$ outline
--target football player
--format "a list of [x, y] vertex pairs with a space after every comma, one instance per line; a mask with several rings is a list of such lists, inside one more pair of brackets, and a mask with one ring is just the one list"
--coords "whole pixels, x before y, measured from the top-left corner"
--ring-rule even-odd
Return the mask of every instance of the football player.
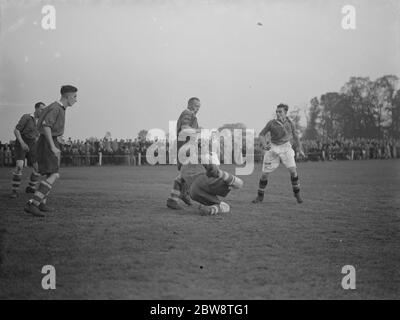
[[40, 135], [37, 145], [38, 163], [39, 174], [46, 176], [45, 180], [41, 181], [34, 194], [33, 198], [29, 200], [24, 209], [27, 212], [38, 217], [44, 217], [44, 212], [48, 212], [52, 210], [46, 206], [46, 201], [51, 190], [59, 176], [59, 170], [61, 157], [60, 144], [60, 137], [62, 137], [65, 129], [65, 120], [66, 108], [74, 105], [77, 101], [77, 93], [78, 89], [73, 86], [67, 85], [61, 87], [61, 99], [51, 104], [42, 111], [38, 124]]
[[34, 193], [35, 189], [40, 177], [38, 171], [38, 167], [36, 149], [36, 145], [39, 134], [37, 123], [41, 113], [45, 106], [44, 102], [39, 102], [35, 104], [35, 109], [33, 114], [24, 114], [19, 121], [14, 131], [16, 139], [15, 149], [16, 167], [12, 179], [12, 192], [10, 197], [14, 199], [18, 198], [20, 184], [21, 186], [22, 177], [25, 161], [26, 158], [29, 167], [32, 167], [32, 171], [28, 187], [25, 189], [26, 193]]
[[[179, 174], [175, 179], [173, 183], [173, 187], [170, 196], [167, 200], [167, 207], [174, 210], [182, 210], [183, 208], [179, 203], [179, 199], [183, 200], [187, 205], [191, 205], [191, 201], [188, 195], [188, 189], [186, 184], [180, 173], [181, 169], [185, 166], [180, 162], [179, 155], [179, 151], [190, 139], [189, 135], [185, 141], [180, 141], [178, 138], [177, 145], [177, 161]], [[194, 97], [189, 100], [187, 107], [181, 114], [178, 120], [177, 125], [177, 137], [179, 138], [180, 133], [185, 130], [191, 129], [198, 130], [199, 128], [197, 117], [201, 104], [200, 99]]]
[[[293, 123], [287, 116], [289, 107], [283, 103], [277, 106], [276, 112], [277, 118], [268, 122], [264, 129], [261, 132], [259, 137], [261, 145], [265, 151], [264, 160], [263, 158], [262, 176], [259, 182], [259, 187], [257, 196], [253, 203], [258, 203], [263, 201], [265, 192], [268, 182], [269, 174], [276, 170], [279, 166], [281, 161], [289, 171], [291, 176], [291, 182], [294, 195], [298, 203], [302, 203], [303, 201], [300, 195], [300, 187], [295, 158], [295, 152], [292, 147], [291, 140], [293, 138], [299, 154], [304, 157], [304, 154], [301, 143]], [[270, 139], [265, 138], [269, 132], [270, 136]]]
[[216, 215], [219, 213], [226, 213], [230, 212], [230, 205], [220, 199], [220, 197], [224, 198], [234, 189], [241, 189], [244, 183], [241, 179], [219, 168], [219, 161], [216, 155], [212, 155], [209, 160], [209, 164], [199, 165], [188, 165], [182, 168], [181, 175], [188, 187], [191, 199], [199, 204], [198, 208], [201, 214], [206, 215]]

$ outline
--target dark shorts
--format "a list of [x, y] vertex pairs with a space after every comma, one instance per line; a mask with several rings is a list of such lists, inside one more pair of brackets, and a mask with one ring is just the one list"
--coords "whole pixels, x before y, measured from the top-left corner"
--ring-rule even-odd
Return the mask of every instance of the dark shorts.
[[14, 151], [15, 153], [15, 160], [20, 161], [24, 161], [26, 158], [29, 166], [31, 167], [33, 164], [37, 162], [37, 148], [36, 141], [34, 140], [25, 140], [24, 138], [24, 142], [28, 145], [29, 149], [29, 151], [25, 151], [22, 147], [18, 140], [16, 142]]
[[[54, 174], [59, 172], [60, 160], [51, 150], [50, 144], [48, 142], [45, 136], [41, 135], [37, 143], [37, 157], [39, 170], [39, 174], [46, 175]], [[60, 145], [58, 141], [57, 142], [57, 137], [53, 137], [53, 141], [55, 146], [60, 150]]]
[[[189, 139], [185, 140], [187, 141], [177, 141], [177, 159], [178, 171], [181, 171], [182, 166], [186, 164], [182, 164], [179, 160], [179, 152], [181, 148], [187, 144], [191, 140]], [[190, 150], [187, 150], [186, 152], [186, 156], [189, 157], [190, 157]], [[200, 155], [201, 150], [199, 146], [197, 150], [198, 155]]]
[[213, 178], [207, 177], [204, 173], [195, 179], [190, 188], [190, 195], [193, 200], [205, 205], [209, 206], [222, 203], [218, 196], [225, 197], [229, 194], [230, 190], [229, 186], [220, 178]]
[[179, 152], [180, 148], [186, 144], [186, 141], [177, 141], [177, 161], [178, 171], [180, 171], [182, 167], [182, 164], [179, 160]]

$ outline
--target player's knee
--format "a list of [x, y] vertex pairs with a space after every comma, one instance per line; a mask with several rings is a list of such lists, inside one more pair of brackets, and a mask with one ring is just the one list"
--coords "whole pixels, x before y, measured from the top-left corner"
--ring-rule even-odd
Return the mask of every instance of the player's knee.
[[290, 167], [292, 168], [288, 168], [289, 172], [290, 172], [291, 176], [297, 176], [297, 168], [295, 167]]
[[19, 173], [23, 171], [24, 165], [24, 161], [19, 160], [17, 161], [16, 162], [16, 171]]
[[45, 180], [47, 180], [52, 184], [57, 180], [60, 178], [60, 174], [58, 173], [52, 173], [54, 174], [47, 175], [47, 179]]
[[32, 166], [32, 168], [35, 173], [39, 173], [38, 163], [33, 163]]
[[232, 187], [235, 189], [241, 189], [244, 185], [244, 181], [241, 179], [235, 176], [233, 180]]

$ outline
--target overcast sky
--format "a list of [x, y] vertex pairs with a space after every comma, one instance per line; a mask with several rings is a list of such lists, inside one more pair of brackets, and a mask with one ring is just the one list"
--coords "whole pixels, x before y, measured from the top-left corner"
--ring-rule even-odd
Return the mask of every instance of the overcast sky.
[[[141, 129], [160, 128], [168, 130], [168, 121], [177, 119], [190, 97], [198, 96], [203, 104], [198, 116], [201, 127], [214, 128], [226, 123], [241, 122], [259, 131], [271, 117], [277, 104], [284, 102], [291, 106], [305, 108], [313, 97], [331, 91], [338, 91], [351, 76], [369, 76], [372, 80], [387, 74], [400, 75], [400, 1], [255, 1], [248, 1], [140, 1], [127, 5], [117, 5], [110, 1], [108, 5], [63, 4], [53, 0], [57, 16], [55, 31], [45, 31], [41, 26], [41, 4], [17, 6], [3, 4], [0, 45], [0, 140], [4, 141], [13, 137], [13, 130], [20, 116], [31, 111], [35, 102], [42, 101], [48, 104], [59, 98], [59, 88], [63, 83], [79, 86], [78, 103], [68, 111], [65, 136], [74, 138], [101, 137], [109, 130], [114, 138], [134, 138]], [[356, 10], [356, 30], [344, 30], [341, 26], [342, 6], [352, 4]]]

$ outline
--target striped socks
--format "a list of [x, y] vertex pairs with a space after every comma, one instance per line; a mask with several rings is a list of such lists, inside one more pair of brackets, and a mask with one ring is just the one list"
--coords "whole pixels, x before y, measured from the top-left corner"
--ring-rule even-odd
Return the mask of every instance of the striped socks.
[[222, 201], [219, 205], [217, 204], [210, 206], [200, 205], [200, 209], [203, 214], [208, 215], [216, 215], [219, 213], [229, 213], [230, 211], [230, 207], [227, 203], [223, 202]]
[[41, 181], [33, 197], [30, 201], [33, 204], [38, 207], [42, 202], [45, 203], [46, 199], [50, 192], [52, 188], [52, 185], [47, 181]]
[[291, 179], [293, 191], [295, 195], [300, 193], [300, 188], [299, 177], [297, 176], [295, 177], [291, 176]]
[[170, 199], [177, 201], [180, 198], [181, 194], [182, 186], [182, 181], [180, 176], [178, 176], [174, 181], [172, 191], [171, 189]]
[[36, 188], [39, 182], [40, 178], [40, 174], [36, 173], [37, 172], [32, 172], [31, 177], [30, 175], [29, 187], [33, 189], [37, 189]]
[[244, 184], [242, 180], [239, 178], [227, 172], [220, 170], [219, 173], [219, 177], [223, 179], [229, 186], [235, 189], [239, 189], [242, 188], [243, 184]]
[[218, 214], [220, 209], [219, 205], [214, 205], [209, 207], [210, 209], [210, 215], [216, 215]]
[[262, 197], [263, 199], [265, 192], [265, 190], [268, 184], [268, 180], [264, 180], [260, 179], [259, 183], [258, 196]]
[[22, 172], [13, 172], [12, 187], [12, 192], [17, 194], [20, 187], [22, 179]]

